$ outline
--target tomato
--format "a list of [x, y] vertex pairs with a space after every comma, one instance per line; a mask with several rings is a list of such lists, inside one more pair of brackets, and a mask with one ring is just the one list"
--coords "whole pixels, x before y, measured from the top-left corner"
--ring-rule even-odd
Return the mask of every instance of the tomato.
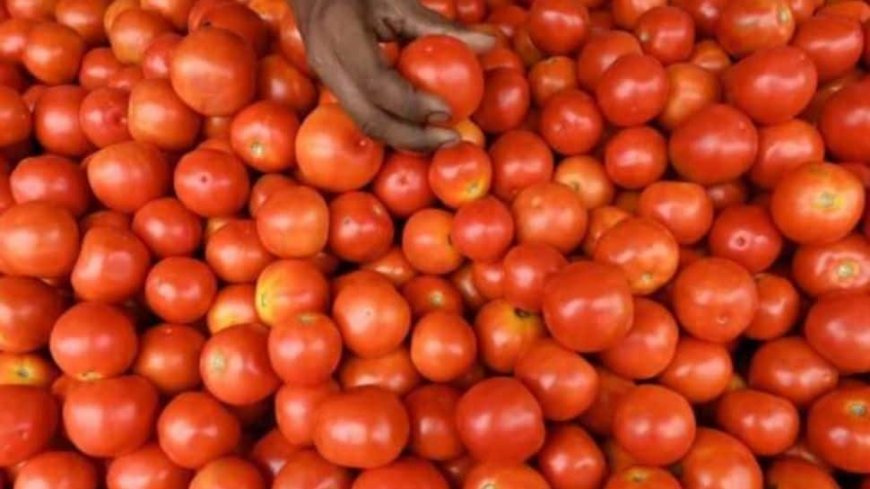
[[256, 228], [263, 245], [269, 252], [284, 258], [301, 258], [314, 255], [325, 247], [328, 239], [329, 209], [323, 197], [310, 187], [300, 186], [294, 186], [278, 191], [268, 198], [257, 211]]
[[610, 476], [604, 489], [680, 489], [681, 487], [678, 481], [668, 471], [659, 468], [634, 466], [622, 470]]
[[[556, 340], [570, 349], [580, 352], [598, 352], [612, 347], [624, 338], [631, 328], [633, 312], [630, 286], [618, 267], [592, 262], [580, 261], [570, 265], [552, 275], [544, 285], [543, 308], [544, 318], [550, 332]], [[595, 330], [577, 329], [578, 324], [596, 324]]]
[[200, 356], [199, 367], [201, 376], [206, 389], [224, 403], [236, 406], [250, 405], [266, 398], [277, 390], [280, 380], [272, 369], [268, 352], [268, 331], [259, 324], [231, 326], [214, 334], [206, 341]]
[[431, 312], [438, 311], [461, 314], [464, 308], [463, 297], [457, 286], [447, 279], [438, 276], [428, 275], [417, 275], [403, 284], [401, 288], [402, 295], [409, 303], [413, 316], [418, 318]]
[[636, 25], [642, 15], [646, 12], [656, 7], [664, 5], [667, 2], [660, 0], [617, 0], [611, 3], [611, 10], [616, 26], [628, 30], [632, 30]]
[[695, 37], [695, 27], [692, 17], [683, 9], [671, 6], [660, 5], [651, 8], [643, 13], [637, 20], [634, 31], [645, 53], [654, 57], [666, 65], [687, 60], [691, 55]]
[[149, 250], [159, 257], [178, 256], [188, 255], [198, 248], [201, 242], [203, 231], [200, 219], [175, 198], [161, 198], [147, 203], [135, 213], [132, 224], [132, 230], [147, 246]]
[[205, 254], [206, 261], [218, 277], [227, 282], [235, 283], [254, 282], [264, 268], [274, 260], [274, 256], [269, 253], [262, 243], [257, 233], [256, 225], [253, 220], [234, 220], [223, 226], [210, 237], [206, 243]]
[[173, 463], [155, 442], [145, 446], [133, 452], [116, 458], [109, 463], [106, 478], [107, 489], [187, 489], [192, 474]]
[[637, 38], [626, 32], [614, 30], [609, 30], [593, 36], [586, 42], [581, 50], [577, 59], [577, 73], [579, 84], [587, 90], [595, 90], [602, 75], [617, 59], [629, 54], [640, 54], [642, 50]]
[[59, 411], [57, 402], [47, 389], [32, 386], [0, 385], [0, 420], [2, 428], [0, 432], [0, 462], [5, 466], [11, 466], [26, 460], [44, 450], [54, 435], [58, 424]]
[[759, 300], [757, 311], [749, 327], [744, 331], [744, 335], [750, 339], [763, 340], [770, 340], [784, 335], [796, 324], [800, 311], [800, 297], [793, 284], [787, 279], [772, 274], [762, 274], [755, 277]]
[[339, 391], [338, 385], [333, 381], [329, 381], [322, 384], [311, 386], [301, 386], [290, 384], [286, 384], [279, 389], [275, 397], [275, 410], [278, 429], [289, 442], [297, 446], [308, 446], [312, 445], [313, 421], [319, 405], [323, 400]]
[[337, 293], [333, 306], [333, 317], [343, 337], [345, 346], [351, 351], [365, 357], [374, 357], [388, 353], [401, 344], [410, 329], [411, 311], [407, 302], [390, 284], [368, 283], [349, 285]]
[[217, 290], [216, 278], [206, 264], [198, 260], [185, 257], [170, 257], [157, 262], [151, 269], [145, 281], [145, 296], [148, 306], [165, 321], [179, 323], [190, 323], [202, 318], [207, 312]]
[[70, 390], [66, 396], [63, 408], [63, 424], [67, 437], [79, 451], [93, 457], [114, 457], [128, 453], [142, 446], [151, 437], [158, 407], [158, 393], [152, 384], [144, 378], [136, 376], [123, 376], [83, 383]]
[[429, 208], [421, 210], [414, 214], [406, 221], [402, 237], [402, 250], [407, 259], [415, 269], [423, 273], [436, 274], [442, 274], [450, 272], [458, 268], [462, 261], [462, 256], [451, 241], [449, 237], [453, 224], [453, 215], [445, 210]]
[[175, 93], [167, 80], [161, 79], [141, 80], [134, 85], [130, 94], [127, 124], [133, 139], [140, 142], [149, 143], [166, 150], [182, 150], [191, 147], [199, 133], [201, 121], [199, 115], [182, 102]]
[[308, 113], [316, 103], [317, 93], [315, 86], [309, 78], [279, 54], [270, 54], [260, 60], [258, 67], [258, 98], [283, 104], [298, 114]]
[[553, 149], [562, 154], [569, 155], [575, 155], [588, 152], [595, 146], [601, 137], [603, 130], [603, 122], [601, 113], [596, 106], [592, 97], [578, 89], [567, 89], [552, 96], [544, 106], [540, 116], [540, 130], [544, 138]]
[[277, 428], [273, 428], [264, 435], [260, 437], [251, 449], [248, 455], [250, 461], [256, 464], [270, 486], [274, 479], [290, 459], [300, 452], [300, 448], [293, 445], [283, 436]]
[[655, 118], [664, 108], [668, 98], [668, 77], [661, 63], [651, 56], [632, 53], [627, 53], [615, 60], [602, 74], [595, 88], [596, 98], [604, 117], [613, 124], [619, 126], [629, 126], [643, 124]]
[[327, 381], [338, 366], [342, 350], [342, 340], [338, 329], [329, 317], [316, 313], [298, 314], [288, 321], [277, 324], [269, 331], [268, 344], [269, 359], [277, 375], [285, 382], [301, 385], [315, 385]]
[[618, 444], [641, 464], [662, 465], [673, 463], [683, 457], [690, 450], [696, 431], [694, 414], [687, 400], [675, 392], [663, 387], [652, 385], [642, 385], [627, 393], [617, 406], [613, 421], [614, 437]]
[[655, 130], [647, 126], [639, 126], [620, 130], [606, 143], [604, 155], [604, 162], [607, 175], [613, 183], [623, 188], [632, 189], [640, 189], [658, 180], [664, 173], [667, 167], [667, 153], [666, 142], [662, 135]]
[[220, 2], [213, 7], [205, 11], [199, 21], [201, 25], [225, 29], [237, 35], [246, 41], [255, 51], [259, 56], [266, 52], [269, 34], [264, 20], [247, 5], [230, 2]]
[[119, 71], [112, 75], [108, 82], [108, 87], [120, 89], [129, 92], [136, 83], [144, 79], [144, 75], [141, 68], [135, 65], [131, 65], [120, 69]]
[[732, 65], [732, 61], [728, 54], [719, 43], [714, 40], [708, 39], [700, 41], [696, 44], [695, 49], [690, 60], [691, 63], [708, 71], [715, 75], [720, 76]]
[[517, 230], [517, 236], [520, 243], [543, 244], [552, 246], [564, 254], [576, 248], [581, 242], [586, 230], [587, 214], [578, 196], [566, 186], [551, 182], [533, 184], [520, 191], [512, 203], [513, 216]]
[[701, 109], [693, 115], [687, 118], [675, 129], [669, 142], [669, 149], [672, 163], [679, 174], [690, 181], [705, 185], [720, 183], [737, 178], [750, 169], [756, 155], [758, 144], [757, 130], [747, 116], [735, 108], [721, 104], [714, 104]]
[[232, 326], [257, 322], [258, 318], [255, 306], [255, 286], [251, 284], [235, 284], [226, 286], [219, 290], [207, 314], [207, 324], [209, 331], [213, 333]]
[[78, 81], [81, 86], [89, 90], [106, 87], [110, 78], [123, 67], [122, 63], [115, 57], [110, 48], [102, 47], [98, 47], [90, 50], [82, 57], [81, 64], [78, 75]]
[[763, 479], [761, 471], [757, 462], [748, 448], [736, 439], [720, 431], [707, 428], [699, 428], [695, 441], [691, 449], [682, 462], [683, 471], [681, 477], [683, 488], [690, 489], [739, 487], [749, 489], [761, 489], [763, 485]]
[[85, 48], [85, 44], [81, 36], [74, 30], [62, 24], [51, 22], [41, 22], [36, 24], [28, 31], [24, 48], [21, 56], [21, 60], [26, 68], [35, 78], [49, 85], [58, 85], [71, 82], [76, 78]]
[[470, 310], [475, 311], [479, 310], [484, 304], [486, 300], [474, 283], [471, 263], [467, 263], [459, 269], [453, 272], [450, 277], [452, 283], [460, 293], [464, 303]]
[[807, 435], [810, 446], [827, 462], [839, 469], [857, 473], [867, 473], [870, 469], [868, 462], [867, 426], [866, 419], [870, 402], [870, 389], [863, 385], [831, 391], [815, 402], [810, 409], [807, 418]]
[[543, 107], [552, 96], [566, 89], [573, 89], [577, 87], [576, 62], [567, 56], [554, 56], [545, 59], [534, 65], [529, 72], [528, 77], [532, 97], [537, 107]]
[[42, 487], [60, 487], [72, 489], [93, 489], [98, 488], [97, 473], [93, 463], [85, 457], [75, 452], [69, 451], [49, 451], [40, 454], [26, 461], [17, 474], [15, 480], [15, 487], [22, 489], [36, 489]]
[[79, 113], [79, 122], [83, 133], [90, 143], [100, 148], [131, 140], [131, 136], [128, 127], [128, 114], [129, 94], [125, 91], [120, 89], [107, 87], [99, 87], [87, 94], [81, 102]]
[[588, 11], [583, 3], [563, 0], [543, 0], [532, 4], [526, 21], [530, 38], [534, 45], [550, 55], [565, 55], [574, 52], [583, 42], [587, 38], [589, 20]]
[[33, 114], [34, 132], [37, 139], [46, 151], [67, 156], [81, 156], [90, 152], [93, 148], [83, 132], [79, 117], [81, 104], [87, 93], [83, 88], [70, 85], [47, 87], [36, 102]]
[[454, 413], [461, 394], [457, 390], [445, 385], [431, 384], [416, 388], [405, 397], [404, 402], [410, 421], [410, 447], [412, 452], [418, 456], [431, 460], [444, 461], [455, 459], [463, 453], [464, 449], [454, 422]]
[[806, 292], [813, 296], [821, 296], [828, 293], [844, 291], [853, 292], [870, 292], [870, 243], [865, 237], [853, 234], [834, 243], [818, 245], [806, 245], [799, 247], [793, 258], [792, 271], [795, 282]]
[[291, 489], [304, 487], [321, 488], [350, 489], [352, 480], [347, 470], [342, 468], [327, 461], [314, 450], [303, 450], [291, 457], [276, 477], [272, 486], [273, 489]]
[[765, 189], [772, 189], [787, 173], [809, 161], [822, 161], [824, 157], [824, 143], [818, 129], [803, 120], [796, 119], [779, 124], [759, 128], [758, 151], [756, 159], [748, 175], [753, 184]]
[[69, 211], [55, 204], [40, 202], [29, 202], [12, 206], [0, 215], [0, 259], [11, 273], [42, 278], [55, 278], [67, 276], [72, 270], [79, 250], [79, 231], [76, 223]]
[[56, 320], [64, 311], [64, 301], [61, 295], [53, 288], [38, 280], [20, 277], [0, 277], [0, 351], [12, 353], [24, 353], [37, 350], [48, 343], [50, 333]]
[[793, 35], [795, 28], [795, 20], [787, 0], [737, 0], [724, 3], [715, 29], [716, 39], [729, 54], [736, 57], [741, 57], [763, 49], [785, 45]]
[[770, 267], [778, 258], [783, 246], [783, 240], [772, 220], [768, 211], [761, 206], [732, 206], [722, 211], [716, 219], [708, 237], [711, 253], [716, 256], [732, 260], [739, 264], [752, 273], [759, 273]]
[[543, 475], [554, 489], [595, 489], [599, 488], [606, 474], [606, 466], [604, 455], [586, 431], [579, 427], [568, 425], [563, 425], [556, 428], [549, 433], [545, 443], [538, 456], [538, 464]]
[[279, 43], [280, 52], [298, 69], [303, 73], [307, 75], [311, 74], [306, 57], [305, 45], [303, 40], [293, 13], [293, 9], [288, 9], [279, 23]]
[[133, 369], [135, 373], [149, 379], [163, 394], [176, 394], [196, 388], [201, 382], [199, 370], [199, 357], [206, 341], [204, 336], [195, 328], [183, 325], [163, 324], [146, 330], [140, 338], [138, 353]]
[[0, 126], [3, 132], [0, 136], [0, 144], [6, 146], [26, 140], [31, 134], [33, 127], [33, 120], [30, 112], [19, 94], [13, 89], [6, 87], [0, 87]]
[[710, 401], [718, 397], [728, 386], [732, 378], [733, 368], [732, 361], [727, 349], [722, 345], [694, 339], [690, 337], [682, 337], [678, 343], [672, 361], [659, 377], [659, 382], [679, 393], [691, 402], [696, 404]]
[[161, 413], [157, 423], [157, 435], [160, 447], [171, 461], [181, 467], [192, 469], [201, 467], [213, 460], [230, 453], [238, 444], [241, 434], [241, 430], [238, 419], [210, 395], [202, 392], [189, 392], [179, 394], [170, 401]]
[[635, 384], [603, 368], [596, 368], [599, 380], [599, 390], [591, 406], [579, 419], [581, 425], [597, 435], [609, 436], [612, 430], [614, 410], [628, 392], [634, 389]]
[[768, 484], [774, 484], [778, 487], [788, 488], [789, 487], [801, 487], [801, 485], [806, 485], [810, 487], [821, 489], [836, 489], [840, 487], [831, 475], [826, 471], [815, 464], [792, 456], [787, 456], [775, 460], [768, 468], [765, 473], [765, 478]]
[[716, 416], [718, 423], [723, 429], [739, 439], [754, 453], [761, 456], [768, 456], [780, 453], [791, 447], [797, 440], [800, 423], [798, 411], [791, 402], [783, 398], [751, 389], [739, 389], [724, 394], [718, 403]]
[[411, 339], [411, 360], [422, 376], [433, 382], [447, 382], [458, 378], [470, 368], [476, 356], [477, 350], [475, 334], [471, 327], [457, 314], [439, 311], [434, 311], [423, 316], [415, 325]]
[[466, 142], [461, 142], [455, 145], [439, 149], [433, 154], [428, 173], [429, 186], [438, 199], [448, 207], [455, 208], [482, 197], [488, 193], [492, 177], [492, 165], [490, 159], [485, 150], [476, 145]]
[[644, 295], [649, 294], [657, 290], [671, 279], [677, 272], [679, 249], [676, 240], [664, 226], [649, 218], [628, 218], [604, 232], [598, 240], [593, 256], [595, 261], [620, 267], [628, 280], [633, 293]]
[[280, 260], [272, 263], [263, 270], [257, 280], [255, 304], [258, 317], [265, 323], [273, 326], [303, 312], [321, 312], [326, 310], [329, 292], [329, 286], [323, 274], [311, 262], [299, 260]]
[[526, 311], [540, 312], [543, 296], [543, 287], [550, 276], [567, 265], [567, 261], [561, 253], [551, 246], [543, 243], [526, 243], [515, 246], [508, 252], [503, 261], [504, 285], [504, 298], [513, 305]]
[[388, 156], [373, 183], [373, 192], [392, 214], [398, 217], [406, 217], [421, 209], [429, 206], [433, 203], [435, 198], [428, 182], [428, 163], [423, 157], [402, 153], [393, 153]]
[[481, 358], [486, 366], [499, 373], [511, 373], [519, 360], [544, 333], [544, 327], [539, 315], [516, 308], [506, 301], [498, 299], [487, 303], [479, 312], [475, 320], [475, 330], [477, 334]]
[[143, 0], [139, 3], [143, 9], [156, 12], [160, 14], [165, 18], [170, 21], [176, 29], [182, 29], [187, 27], [188, 19], [188, 15], [190, 14], [191, 8], [195, 2], [192, 0], [170, 1], [166, 0]]
[[[475, 385], [463, 394], [456, 407], [456, 422], [460, 437], [472, 457], [482, 462], [519, 463], [535, 454], [544, 445], [545, 429], [541, 408], [530, 391], [517, 380], [506, 377], [491, 377]], [[512, 440], [508, 445], [502, 442], [507, 439]]]
[[132, 231], [102, 226], [93, 228], [85, 233], [78, 258], [72, 271], [70, 279], [75, 292], [81, 299], [114, 303], [122, 302], [131, 298], [141, 290], [144, 284], [150, 263], [148, 250]]
[[136, 8], [129, 8], [117, 14], [106, 32], [113, 52], [119, 61], [126, 64], [140, 64], [144, 58], [145, 51], [154, 39], [171, 30], [171, 26], [167, 20], [157, 12]]
[[528, 348], [515, 365], [515, 377], [522, 381], [537, 399], [546, 419], [556, 421], [565, 421], [576, 417], [591, 406], [598, 389], [598, 378], [594, 369], [586, 360], [551, 340], [540, 340]]
[[422, 489], [447, 489], [448, 485], [442, 474], [430, 462], [415, 458], [407, 457], [396, 461], [386, 466], [366, 470], [359, 474], [353, 485], [353, 489], [372, 489], [376, 488], [391, 489], [399, 489], [413, 486]]
[[832, 242], [844, 237], [855, 227], [860, 220], [865, 197], [863, 187], [855, 175], [836, 165], [821, 163], [808, 163], [790, 172], [781, 179], [774, 189], [771, 204], [771, 210], [774, 221], [783, 234], [790, 239], [803, 244], [818, 244]]
[[297, 117], [290, 109], [278, 102], [270, 101], [260, 101], [245, 108], [233, 117], [230, 133], [233, 149], [244, 161], [257, 170], [264, 172], [276, 172], [292, 167], [295, 163], [295, 140], [299, 125]]
[[375, 177], [382, 163], [384, 151], [382, 144], [371, 139], [364, 135], [346, 113], [336, 105], [325, 105], [319, 107], [306, 117], [299, 129], [296, 139], [296, 159], [302, 179], [307, 183], [319, 189], [334, 192], [345, 192], [363, 187]]
[[6, 18], [5, 15], [0, 25], [0, 57], [3, 61], [16, 62], [20, 62], [25, 49], [28, 35], [37, 22], [31, 19], [21, 18]]
[[190, 210], [203, 217], [220, 217], [232, 215], [244, 208], [248, 200], [250, 188], [248, 174], [242, 162], [231, 153], [210, 149], [196, 149], [182, 156], [175, 168], [173, 182], [175, 192], [181, 202]]
[[750, 365], [748, 380], [750, 386], [788, 399], [800, 407], [806, 406], [821, 395], [835, 388], [838, 382], [838, 373], [835, 367], [809, 346], [808, 342], [799, 337], [784, 337], [764, 343], [753, 356]]
[[[342, 392], [323, 400], [318, 408], [314, 421], [313, 436], [314, 443], [321, 455], [328, 460], [339, 465], [356, 468], [370, 468], [380, 466], [396, 459], [408, 441], [410, 431], [408, 414], [401, 402], [394, 394], [376, 387], [361, 387]], [[356, 434], [351, 439], [345, 435], [349, 428]]]
[[673, 130], [679, 126], [688, 118], [707, 106], [719, 101], [720, 85], [718, 78], [708, 70], [691, 63], [675, 63], [666, 67], [668, 82], [670, 88], [666, 104], [657, 120], [668, 129]]
[[96, 198], [108, 208], [128, 213], [133, 213], [149, 202], [164, 195], [169, 189], [171, 175], [169, 165], [165, 157], [156, 147], [142, 143], [129, 141], [110, 145], [96, 152], [88, 159], [87, 170], [88, 182]]
[[502, 133], [515, 129], [521, 125], [528, 113], [530, 105], [531, 89], [529, 84], [521, 69], [498, 66], [487, 70], [484, 82], [484, 91], [481, 101], [473, 115], [473, 120], [484, 131], [488, 133]]
[[95, 380], [120, 375], [130, 367], [136, 354], [138, 340], [132, 320], [121, 310], [111, 306], [93, 302], [81, 302], [72, 307], [59, 317], [52, 330], [49, 345], [52, 358], [65, 374], [84, 380]]
[[855, 373], [867, 371], [870, 367], [867, 363], [867, 358], [863, 351], [870, 346], [861, 326], [869, 305], [867, 293], [853, 293], [851, 294], [834, 294], [818, 299], [807, 314], [805, 325], [805, 336], [810, 345], [842, 373]]
[[[764, 124], [773, 124], [786, 122], [802, 112], [809, 104], [816, 90], [816, 70], [810, 57], [799, 48], [788, 46], [780, 46], [757, 51], [741, 60], [726, 72], [724, 80], [726, 95], [731, 102], [755, 121]], [[760, 80], [767, 80], [763, 84]]]
[[799, 24], [791, 42], [796, 47], [801, 49], [812, 61], [817, 71], [819, 81], [826, 82], [847, 74], [856, 64], [860, 60], [863, 49], [861, 26], [857, 21], [843, 16], [835, 15], [816, 15]]
[[490, 147], [489, 153], [493, 164], [493, 194], [506, 201], [511, 201], [522, 189], [537, 183], [549, 181], [552, 176], [554, 166], [552, 153], [543, 139], [530, 131], [520, 130], [507, 132], [499, 137]]
[[0, 385], [27, 385], [41, 387], [49, 387], [56, 379], [60, 375], [58, 370], [51, 361], [38, 354], [32, 353], [12, 353], [0, 352]]
[[513, 240], [515, 225], [513, 218], [507, 206], [498, 199], [490, 196], [467, 203], [460, 207], [453, 220], [450, 236], [451, 241], [460, 253], [475, 261], [484, 262], [494, 262], [503, 256]]
[[547, 489], [551, 487], [543, 476], [537, 471], [527, 465], [522, 464], [478, 463], [469, 472], [462, 487], [466, 489], [486, 489], [490, 487], [497, 487], [507, 489]]
[[870, 124], [870, 119], [860, 114], [865, 114], [870, 103], [864, 95], [870, 85], [870, 81], [866, 77], [860, 81], [847, 85], [832, 95], [824, 104], [819, 122], [819, 127], [825, 141], [827, 150], [841, 160], [850, 161], [870, 161], [870, 144], [862, 138]]
[[655, 302], [647, 299], [637, 298], [634, 302], [634, 316], [632, 329], [622, 341], [600, 354], [601, 363], [617, 374], [634, 379], [644, 379], [653, 377], [664, 371], [676, 354], [678, 338], [678, 330], [676, 322], [671, 314], [667, 309]]
[[236, 457], [225, 457], [210, 462], [198, 470], [190, 483], [189, 489], [265, 489], [265, 483], [261, 474], [255, 465], [243, 459]]
[[20, 161], [8, 176], [11, 195], [17, 204], [33, 201], [40, 201], [53, 203], [65, 207], [76, 216], [80, 216], [85, 213], [90, 202], [90, 195], [84, 171], [79, 165], [65, 158], [52, 155], [45, 155], [26, 158]]

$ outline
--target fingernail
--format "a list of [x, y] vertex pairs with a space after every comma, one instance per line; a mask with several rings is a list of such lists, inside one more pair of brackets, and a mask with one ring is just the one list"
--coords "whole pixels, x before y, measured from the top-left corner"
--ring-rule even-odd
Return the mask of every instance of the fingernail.
[[450, 145], [459, 141], [459, 135], [454, 131], [446, 129], [438, 128], [429, 129], [440, 146]]
[[451, 117], [449, 113], [443, 112], [434, 112], [428, 116], [427, 122], [431, 124], [439, 124], [447, 122]]

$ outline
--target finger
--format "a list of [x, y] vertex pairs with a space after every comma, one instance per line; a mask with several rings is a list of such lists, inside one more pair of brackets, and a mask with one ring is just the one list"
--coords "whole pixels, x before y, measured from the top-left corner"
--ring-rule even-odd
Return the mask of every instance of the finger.
[[468, 29], [446, 19], [437, 13], [423, 6], [416, 0], [407, 1], [408, 9], [405, 18], [401, 20], [399, 29], [404, 36], [415, 38], [432, 34], [447, 35], [459, 39], [476, 52], [481, 53], [487, 52], [495, 46], [496, 38], [488, 34]]

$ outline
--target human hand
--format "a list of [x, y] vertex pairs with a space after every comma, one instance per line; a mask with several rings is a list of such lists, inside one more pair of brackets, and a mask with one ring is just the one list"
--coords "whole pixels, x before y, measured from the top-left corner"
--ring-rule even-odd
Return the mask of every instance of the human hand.
[[418, 90], [387, 65], [378, 46], [378, 42], [413, 38], [433, 34], [450, 35], [463, 41], [476, 52], [484, 51], [492, 46], [494, 39], [486, 34], [470, 31], [453, 24], [423, 6], [416, 0], [291, 0], [299, 29], [305, 43], [309, 65], [336, 97], [347, 112], [364, 132], [396, 148], [421, 151], [430, 151], [459, 138], [453, 130], [427, 125], [450, 120], [449, 106], [439, 97]]

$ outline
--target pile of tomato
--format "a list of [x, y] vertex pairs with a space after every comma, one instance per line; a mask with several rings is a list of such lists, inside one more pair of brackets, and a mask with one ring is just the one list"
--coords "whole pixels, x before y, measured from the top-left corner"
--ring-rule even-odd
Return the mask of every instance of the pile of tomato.
[[5, 0], [0, 11], [0, 489], [762, 489], [870, 488], [870, 101], [870, 3], [859, 0], [425, 0], [425, 6], [496, 39], [492, 50], [476, 54], [455, 38], [436, 35], [381, 45], [385, 61], [418, 88], [444, 97], [461, 141], [426, 155], [392, 149], [364, 134], [312, 72], [294, 16], [284, 0]]

